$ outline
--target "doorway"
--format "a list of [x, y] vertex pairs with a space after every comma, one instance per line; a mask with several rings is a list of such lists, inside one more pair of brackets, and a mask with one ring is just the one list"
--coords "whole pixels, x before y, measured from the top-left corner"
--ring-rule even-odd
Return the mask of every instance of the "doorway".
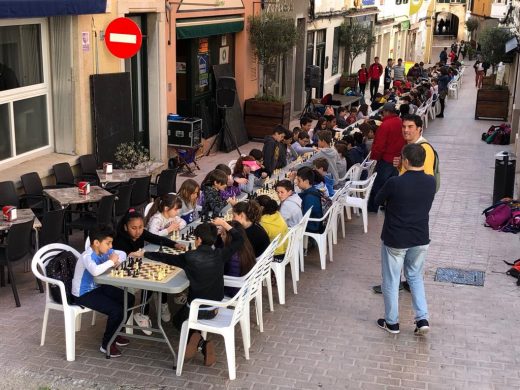
[[141, 48], [137, 54], [130, 58], [125, 60], [125, 72], [130, 72], [132, 100], [132, 110], [134, 133], [134, 141], [142, 143], [148, 150], [150, 146], [149, 137], [149, 107], [148, 84], [148, 56], [147, 33], [147, 14], [133, 14], [127, 17], [135, 22], [141, 30], [142, 36], [142, 44]]

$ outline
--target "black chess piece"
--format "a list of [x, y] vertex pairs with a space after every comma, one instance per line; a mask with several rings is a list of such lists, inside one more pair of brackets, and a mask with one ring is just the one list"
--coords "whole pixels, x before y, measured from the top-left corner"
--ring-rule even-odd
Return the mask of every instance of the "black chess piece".
[[193, 250], [192, 249], [192, 244], [190, 241], [188, 248], [189, 251]]

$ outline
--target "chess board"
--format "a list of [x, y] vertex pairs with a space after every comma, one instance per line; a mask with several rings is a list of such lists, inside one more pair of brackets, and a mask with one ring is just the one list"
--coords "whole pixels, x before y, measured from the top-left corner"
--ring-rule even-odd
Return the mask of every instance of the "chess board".
[[269, 189], [261, 188], [256, 190], [256, 194], [257, 196], [266, 195], [277, 202], [279, 202], [279, 198], [275, 190], [271, 188]]
[[112, 278], [126, 278], [150, 281], [155, 281], [165, 283], [169, 281], [183, 269], [173, 266], [148, 260], [130, 258], [118, 267], [111, 270], [108, 276]]
[[186, 253], [186, 251], [184, 250], [174, 249], [176, 248], [163, 247], [161, 251], [163, 253], [171, 254], [173, 255], [177, 255]]

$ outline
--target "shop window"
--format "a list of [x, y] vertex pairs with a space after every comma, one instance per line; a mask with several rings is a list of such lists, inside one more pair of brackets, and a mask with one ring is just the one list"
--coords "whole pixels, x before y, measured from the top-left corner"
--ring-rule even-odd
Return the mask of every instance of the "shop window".
[[335, 27], [334, 32], [333, 44], [332, 61], [332, 75], [336, 75], [338, 73], [339, 69], [339, 58], [340, 58], [339, 54], [340, 48], [339, 41], [340, 27]]
[[34, 19], [14, 24], [8, 20], [0, 20], [0, 140], [0, 162], [14, 158], [20, 155], [50, 146], [50, 85], [49, 68], [47, 23], [43, 20], [37, 24]]

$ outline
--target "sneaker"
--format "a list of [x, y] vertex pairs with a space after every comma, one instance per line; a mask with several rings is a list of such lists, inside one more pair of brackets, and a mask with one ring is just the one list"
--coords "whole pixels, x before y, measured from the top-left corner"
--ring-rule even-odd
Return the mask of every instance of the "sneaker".
[[377, 321], [377, 325], [381, 328], [392, 334], [396, 334], [400, 333], [399, 327], [399, 323], [393, 324], [389, 324], [384, 320], [386, 319], [378, 319]]
[[117, 336], [115, 340], [115, 344], [118, 346], [125, 346], [129, 345], [130, 342], [129, 339], [126, 338], [121, 336]]
[[161, 318], [163, 322], [169, 322], [171, 319], [171, 312], [170, 314], [168, 303], [162, 303], [161, 306]]
[[[382, 287], [381, 285], [377, 285], [372, 287], [373, 292], [377, 294], [382, 294]], [[403, 290], [404, 285], [404, 283], [408, 284], [406, 283], [408, 282], [404, 282], [399, 284], [399, 291]], [[410, 291], [409, 288], [408, 291]]]
[[213, 343], [210, 339], [210, 341], [205, 341], [204, 344], [202, 352], [204, 356], [204, 365], [207, 366], [212, 366], [216, 361], [215, 348]]
[[422, 335], [428, 333], [429, 329], [429, 322], [425, 319], [423, 319], [415, 322], [416, 326], [415, 330], [414, 331], [415, 334], [420, 334]]
[[186, 346], [185, 355], [185, 359], [190, 359], [194, 357], [199, 348], [199, 344], [204, 341], [203, 340], [200, 333], [196, 332], [194, 332], [190, 337], [188, 342]]
[[[150, 319], [149, 316], [145, 315], [141, 313], [135, 313], [133, 317], [137, 325], [142, 328], [151, 328], [152, 324]], [[151, 330], [141, 329], [142, 332], [146, 335], [152, 335], [152, 331]]]
[[[112, 358], [121, 356], [121, 352], [114, 343], [113, 343], [110, 348], [110, 357]], [[106, 349], [107, 348], [102, 346], [101, 345], [100, 350], [103, 354], [105, 354], [107, 353]]]

